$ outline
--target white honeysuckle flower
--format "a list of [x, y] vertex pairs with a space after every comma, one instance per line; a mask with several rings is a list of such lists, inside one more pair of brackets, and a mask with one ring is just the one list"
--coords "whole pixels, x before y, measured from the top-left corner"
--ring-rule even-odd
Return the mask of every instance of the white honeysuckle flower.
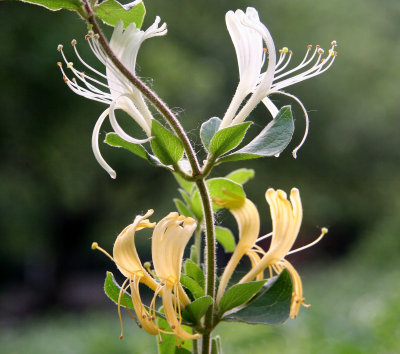
[[[85, 37], [91, 49], [97, 58], [106, 68], [105, 73], [98, 71], [83, 60], [77, 49], [77, 40], [71, 42], [78, 60], [90, 71], [90, 75], [76, 69], [73, 63], [68, 61], [63, 51], [63, 46], [59, 44], [58, 49], [61, 53], [64, 61], [75, 77], [69, 79], [64, 70], [61, 62], [57, 62], [65, 82], [73, 92], [86, 98], [104, 103], [110, 106], [100, 115], [95, 125], [92, 136], [92, 148], [96, 159], [101, 166], [109, 173], [112, 178], [116, 178], [116, 173], [106, 162], [101, 155], [98, 142], [99, 133], [104, 120], [109, 117], [112, 128], [123, 139], [134, 144], [143, 144], [151, 139], [151, 126], [153, 117], [142, 95], [119, 70], [107, 56], [99, 42], [99, 36], [91, 31]], [[154, 23], [145, 31], [139, 30], [134, 22], [124, 29], [122, 20], [116, 25], [109, 44], [113, 52], [123, 65], [134, 74], [135, 72], [136, 60], [139, 49], [144, 40], [153, 37], [162, 36], [167, 33], [166, 22], [159, 26], [160, 19], [157, 15]], [[115, 114], [116, 109], [121, 109], [134, 119], [147, 135], [148, 139], [136, 139], [125, 132], [118, 123]]]
[[[297, 97], [281, 90], [289, 86], [321, 74], [330, 68], [338, 54], [334, 50], [337, 44], [335, 40], [331, 42], [331, 47], [325, 56], [322, 48], [317, 45], [313, 51], [312, 46], [308, 44], [306, 53], [301, 63], [291, 69], [287, 69], [292, 57], [293, 52], [285, 47], [279, 50], [279, 57], [277, 58], [274, 42], [268, 29], [259, 19], [257, 11], [253, 8], [247, 8], [245, 15], [240, 9], [235, 12], [229, 11], [226, 16], [228, 30], [234, 44], [238, 60], [240, 79], [237, 90], [221, 123], [220, 129], [243, 122], [257, 105], [262, 101], [274, 118], [279, 110], [268, 96], [274, 94], [282, 94], [296, 101], [302, 109], [306, 120], [306, 129], [303, 139], [293, 152], [294, 157], [304, 142], [308, 132], [308, 115], [304, 106]], [[260, 37], [265, 44], [266, 49], [259, 47]], [[250, 93], [251, 94], [247, 101], [240, 110], [239, 107]], [[267, 66], [265, 71], [261, 73], [265, 61], [267, 61]], [[265, 52], [269, 59], [264, 61]], [[249, 67], [243, 70], [244, 63]], [[254, 84], [249, 88], [250, 83]]]

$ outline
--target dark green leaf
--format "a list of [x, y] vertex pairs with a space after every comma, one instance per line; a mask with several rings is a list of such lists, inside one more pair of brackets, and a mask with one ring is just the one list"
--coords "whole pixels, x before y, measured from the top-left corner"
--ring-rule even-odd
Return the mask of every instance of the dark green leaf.
[[79, 0], [19, 0], [19, 1], [32, 4], [41, 6], [53, 11], [55, 11], [63, 9], [74, 10], [78, 10], [81, 8], [82, 4]]
[[231, 150], [235, 148], [242, 140], [247, 130], [252, 123], [250, 122], [245, 122], [239, 124], [228, 127], [218, 131], [213, 137], [211, 141], [209, 146], [209, 150], [213, 157], [218, 157]]
[[180, 280], [181, 284], [187, 289], [188, 289], [195, 299], [202, 297], [206, 296], [205, 295], [204, 289], [193, 279], [183, 274], [182, 273]]
[[237, 183], [242, 185], [246, 183], [246, 182], [254, 177], [255, 173], [256, 172], [252, 169], [241, 168], [241, 169], [236, 170], [227, 175], [225, 178], [229, 179]]
[[[107, 272], [107, 273], [104, 285], [104, 290], [106, 294], [113, 302], [118, 303], [118, 300], [121, 288], [120, 287], [115, 280], [114, 276], [111, 272]], [[120, 303], [122, 307], [126, 307], [130, 309], [133, 309], [133, 304], [131, 298], [131, 296], [125, 291], [124, 291], [121, 298], [121, 302]]]
[[[245, 198], [245, 194], [243, 188], [240, 184], [234, 182], [226, 178], [213, 178], [206, 181], [207, 186], [211, 197], [215, 197], [227, 200], [236, 200], [241, 198]], [[193, 195], [192, 200], [192, 210], [199, 219], [203, 218], [202, 217], [202, 209], [200, 197], [198, 190], [196, 190]], [[223, 207], [216, 205], [214, 202], [212, 205], [214, 211], [221, 209]], [[226, 190], [229, 194], [225, 194]], [[234, 195], [235, 197], [231, 196]]]
[[203, 272], [201, 268], [195, 263], [191, 260], [187, 259], [184, 266], [185, 270], [185, 274], [194, 279], [204, 290], [205, 286], [205, 277]]
[[179, 199], [175, 198], [173, 200], [178, 211], [178, 212], [186, 217], [194, 217], [193, 213], [192, 213], [186, 205]]
[[108, 133], [105, 138], [104, 142], [113, 147], [123, 148], [140, 157], [146, 160], [153, 165], [163, 166], [158, 159], [154, 156], [148, 153], [142, 145], [138, 144], [134, 144], [126, 141], [119, 136], [115, 133]]
[[200, 130], [200, 136], [203, 144], [207, 151], [208, 151], [210, 143], [213, 137], [218, 130], [221, 123], [221, 119], [217, 117], [212, 117], [207, 121], [202, 124]]
[[217, 226], [215, 229], [216, 235], [216, 239], [220, 245], [224, 248], [225, 252], [233, 252], [235, 248], [236, 244], [235, 239], [231, 231], [228, 229], [224, 227]]
[[106, 0], [96, 7], [95, 10], [97, 16], [102, 19], [103, 22], [109, 25], [114, 27], [118, 22], [122, 20], [124, 24], [125, 29], [130, 23], [134, 22], [137, 28], [141, 28], [146, 11], [143, 2], [138, 3], [133, 7], [129, 7], [121, 4], [115, 0]]
[[262, 288], [266, 281], [262, 280], [263, 281], [256, 281], [240, 284], [233, 285], [231, 288], [229, 288], [221, 299], [219, 303], [219, 308], [220, 314], [222, 314], [249, 301], [258, 291]]
[[151, 141], [152, 150], [162, 163], [166, 165], [176, 165], [181, 158], [182, 158], [184, 149], [182, 143], [179, 138], [172, 133], [155, 120], [153, 120], [152, 125], [152, 131], [151, 133], [154, 137]]
[[209, 296], [205, 296], [197, 299], [183, 309], [182, 316], [183, 317], [185, 321], [195, 324], [199, 323], [200, 319], [204, 316], [207, 310], [212, 303], [213, 301], [211, 297]]
[[225, 156], [218, 160], [218, 162], [236, 161], [263, 157], [274, 156], [282, 152], [290, 142], [292, 138], [294, 130], [294, 124], [290, 106], [283, 106], [278, 114], [261, 132], [258, 136], [247, 145], [241, 149], [237, 151]]
[[288, 272], [285, 270], [278, 276], [273, 278], [267, 282], [262, 290], [247, 306], [229, 314], [222, 319], [225, 321], [232, 321], [245, 322], [251, 324], [265, 324], [275, 326], [281, 324], [289, 318], [292, 293], [292, 284], [290, 276]]

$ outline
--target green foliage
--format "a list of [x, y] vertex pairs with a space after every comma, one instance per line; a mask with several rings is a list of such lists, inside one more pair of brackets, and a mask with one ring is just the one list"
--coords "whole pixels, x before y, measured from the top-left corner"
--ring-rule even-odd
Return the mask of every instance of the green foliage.
[[229, 179], [237, 183], [242, 185], [246, 183], [255, 176], [255, 171], [252, 169], [241, 168], [234, 171], [228, 174], [225, 178]]
[[185, 274], [192, 278], [193, 279], [204, 289], [205, 289], [205, 277], [203, 272], [201, 268], [194, 262], [190, 259], [187, 259], [184, 266], [185, 272]]
[[[158, 354], [169, 354], [186, 353], [180, 350], [185, 350], [189, 353], [191, 353], [192, 345], [192, 341], [188, 340], [183, 342], [178, 338], [174, 335], [162, 333], [160, 333], [161, 337], [161, 341], [158, 340], [158, 337], [156, 337], [158, 348]], [[168, 332], [172, 332], [172, 330], [167, 321], [167, 320], [162, 317], [157, 317], [157, 325], [161, 328]], [[191, 328], [185, 325], [181, 325], [183, 329], [191, 333]], [[181, 346], [181, 348], [176, 347], [178, 342]], [[163, 308], [159, 310], [163, 312]]]
[[211, 297], [209, 296], [205, 296], [198, 298], [191, 303], [185, 307], [182, 313], [182, 316], [184, 320], [190, 323], [197, 324], [199, 324], [201, 319], [205, 314], [212, 303], [213, 301]]
[[174, 173], [174, 175], [176, 179], [179, 184], [184, 190], [186, 192], [190, 194], [194, 187], [194, 183], [192, 182], [187, 181], [178, 174], [176, 173]]
[[143, 2], [141, 2], [132, 7], [129, 8], [125, 5], [120, 4], [117, 0], [104, 0], [100, 5], [96, 6], [95, 11], [97, 16], [105, 23], [109, 25], [114, 27], [119, 21], [123, 21], [125, 29], [130, 23], [134, 22], [137, 28], [141, 28], [146, 12]]
[[200, 130], [200, 137], [203, 144], [207, 151], [209, 150], [210, 143], [213, 137], [216, 133], [218, 130], [221, 123], [221, 119], [217, 117], [212, 117], [207, 121], [202, 124]]
[[155, 120], [153, 120], [152, 125], [152, 129], [151, 134], [155, 137], [151, 141], [151, 146], [154, 154], [158, 157], [160, 161], [166, 165], [176, 166], [179, 160], [182, 158], [184, 149], [181, 140]]
[[190, 277], [184, 274], [181, 274], [180, 282], [190, 293], [193, 297], [193, 299], [195, 299], [206, 296], [205, 295], [205, 291], [204, 290], [198, 282]]
[[221, 354], [223, 353], [222, 348], [221, 341], [221, 337], [218, 335], [212, 338], [211, 349], [211, 354]]
[[145, 148], [141, 145], [128, 142], [123, 139], [115, 133], [108, 133], [105, 138], [104, 142], [113, 147], [123, 148], [136, 155], [144, 159], [153, 165], [159, 166], [163, 166], [158, 159], [154, 156], [148, 153]]
[[231, 231], [227, 228], [219, 226], [215, 227], [216, 238], [217, 242], [224, 248], [225, 252], [229, 253], [234, 251], [236, 244], [235, 239]]
[[221, 317], [225, 312], [226, 312], [243, 304], [247, 302], [262, 288], [266, 281], [262, 280], [263, 281], [256, 281], [240, 284], [236, 284], [229, 288], [221, 299], [218, 305], [219, 309], [219, 313]]
[[275, 156], [284, 150], [291, 140], [294, 132], [294, 124], [290, 106], [283, 106], [278, 114], [250, 143], [239, 150], [218, 159], [217, 162], [235, 161], [253, 159], [263, 157]]
[[[234, 201], [243, 198], [245, 198], [245, 194], [243, 188], [240, 184], [234, 182], [226, 178], [213, 178], [206, 181], [206, 184], [208, 188], [211, 198], [220, 198], [226, 200], [230, 200]], [[202, 211], [200, 195], [197, 189], [193, 194], [192, 201], [192, 209], [195, 215], [200, 219], [202, 218]], [[212, 205], [214, 211], [221, 209], [222, 207], [214, 203]]]
[[44, 7], [52, 11], [57, 11], [62, 9], [75, 10], [77, 11], [81, 8], [82, 4], [80, 0], [17, 0], [19, 1]]
[[[288, 319], [290, 312], [290, 308], [292, 293], [292, 284], [290, 276], [288, 272], [285, 269], [280, 275], [268, 281], [264, 288], [250, 303], [243, 308], [239, 308], [238, 311], [229, 314], [222, 319], [226, 321], [234, 321], [245, 322], [251, 324], [265, 324], [273, 326], [281, 324]], [[229, 290], [224, 297], [228, 294]]]
[[246, 122], [231, 126], [230, 126], [221, 130], [217, 131], [210, 141], [209, 150], [210, 154], [215, 158], [216, 158], [228, 152], [236, 147], [243, 139], [248, 129], [252, 122]]
[[[120, 287], [115, 280], [114, 276], [111, 272], [107, 272], [107, 273], [104, 285], [104, 290], [106, 294], [111, 300], [117, 304], [118, 304], [118, 300], [120, 293], [121, 288]], [[120, 304], [123, 307], [130, 308], [128, 309], [133, 309], [133, 304], [131, 298], [131, 296], [125, 291], [123, 291]]]
[[182, 200], [175, 198], [173, 200], [178, 212], [186, 217], [195, 217], [193, 213], [191, 211], [185, 204]]

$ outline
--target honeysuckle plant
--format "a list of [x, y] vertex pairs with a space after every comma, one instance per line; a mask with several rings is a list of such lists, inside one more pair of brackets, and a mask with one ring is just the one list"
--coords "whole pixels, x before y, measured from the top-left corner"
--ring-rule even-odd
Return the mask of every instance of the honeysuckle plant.
[[[328, 232], [325, 227], [314, 242], [294, 250], [293, 245], [301, 231], [303, 212], [299, 189], [292, 188], [289, 199], [284, 191], [263, 186], [272, 221], [272, 231], [266, 235], [260, 235], [260, 217], [256, 205], [246, 196], [244, 184], [255, 175], [253, 170], [241, 168], [225, 176], [208, 178], [214, 168], [222, 163], [266, 157], [277, 157], [291, 141], [295, 129], [290, 105], [278, 108], [269, 97], [278, 94], [287, 96], [302, 108], [306, 123], [304, 137], [293, 152], [295, 158], [308, 133], [308, 114], [300, 99], [282, 90], [289, 86], [316, 76], [328, 70], [335, 61], [337, 43], [333, 40], [326, 52], [319, 46], [308, 45], [303, 59], [296, 65], [291, 65], [293, 52], [284, 46], [277, 54], [271, 33], [262, 22], [256, 9], [228, 11], [225, 18], [228, 31], [236, 51], [239, 70], [239, 83], [223, 117], [213, 117], [201, 124], [199, 136], [207, 157], [201, 161], [183, 127], [171, 109], [136, 75], [135, 68], [141, 44], [147, 39], [167, 35], [167, 25], [157, 16], [151, 26], [141, 30], [146, 8], [141, 0], [122, 5], [115, 0], [27, 0], [26, 2], [43, 6], [51, 10], [66, 9], [76, 11], [88, 26], [85, 44], [73, 39], [71, 43], [73, 54], [67, 52], [62, 43], [58, 47], [61, 59], [57, 64], [65, 83], [74, 93], [106, 105], [94, 126], [92, 138], [93, 153], [100, 165], [114, 179], [117, 174], [101, 155], [99, 146], [100, 132], [103, 122], [108, 118], [113, 130], [105, 136], [104, 142], [110, 146], [125, 149], [155, 166], [166, 169], [176, 176], [181, 198], [174, 199], [175, 209], [159, 221], [150, 221], [154, 210], [138, 216], [117, 235], [111, 255], [94, 241], [92, 248], [102, 252], [111, 259], [125, 279], [120, 286], [111, 272], [107, 272], [104, 288], [108, 297], [116, 303], [123, 338], [122, 310], [126, 310], [141, 328], [157, 338], [159, 353], [222, 353], [220, 337], [213, 337], [213, 331], [220, 321], [234, 321], [254, 324], [277, 325], [297, 316], [302, 304], [306, 307], [300, 275], [286, 257], [314, 245]], [[246, 134], [252, 122], [251, 112], [262, 101], [271, 116], [270, 122], [250, 140]], [[152, 229], [151, 259], [142, 260], [134, 243], [144, 228]], [[215, 224], [214, 213], [221, 209], [228, 209], [238, 224], [238, 242], [228, 228]], [[118, 123], [117, 110], [125, 111], [146, 137], [142, 139], [129, 135]], [[219, 243], [231, 257], [224, 269], [216, 269], [216, 248]], [[81, 45], [88, 45], [103, 68], [95, 69], [88, 58], [83, 58], [78, 49]], [[109, 42], [100, 27], [99, 20], [115, 28]], [[147, 303], [141, 295], [142, 285], [151, 289], [153, 296]], [[243, 257], [250, 259], [249, 269], [236, 271]], [[270, 237], [270, 248], [264, 249], [259, 242]]]

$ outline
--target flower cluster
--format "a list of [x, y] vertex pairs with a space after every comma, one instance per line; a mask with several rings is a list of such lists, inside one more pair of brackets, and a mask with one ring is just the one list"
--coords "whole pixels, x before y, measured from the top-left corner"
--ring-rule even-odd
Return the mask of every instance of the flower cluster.
[[[153, 210], [149, 210], [144, 216], [140, 215], [135, 218], [133, 223], [129, 225], [120, 233], [115, 242], [113, 250], [113, 257], [95, 243], [91, 247], [100, 250], [113, 260], [120, 271], [126, 278], [121, 287], [118, 303], [118, 311], [121, 323], [122, 335], [123, 331], [120, 308], [122, 294], [129, 288], [137, 319], [142, 327], [150, 334], [157, 335], [161, 333], [174, 334], [183, 340], [200, 338], [198, 334], [191, 334], [183, 330], [181, 312], [184, 307], [191, 303], [180, 282], [180, 277], [184, 250], [197, 225], [194, 219], [181, 216], [173, 211], [157, 223], [151, 223], [148, 218], [153, 214]], [[135, 232], [145, 228], [154, 228], [152, 239], [152, 256], [155, 274], [151, 274], [142, 265], [135, 246]], [[159, 294], [162, 298], [162, 302], [165, 316], [173, 332], [168, 332], [158, 326], [156, 319], [156, 299]], [[140, 283], [145, 284], [154, 291], [154, 297], [147, 309], [141, 299], [139, 288]]]

